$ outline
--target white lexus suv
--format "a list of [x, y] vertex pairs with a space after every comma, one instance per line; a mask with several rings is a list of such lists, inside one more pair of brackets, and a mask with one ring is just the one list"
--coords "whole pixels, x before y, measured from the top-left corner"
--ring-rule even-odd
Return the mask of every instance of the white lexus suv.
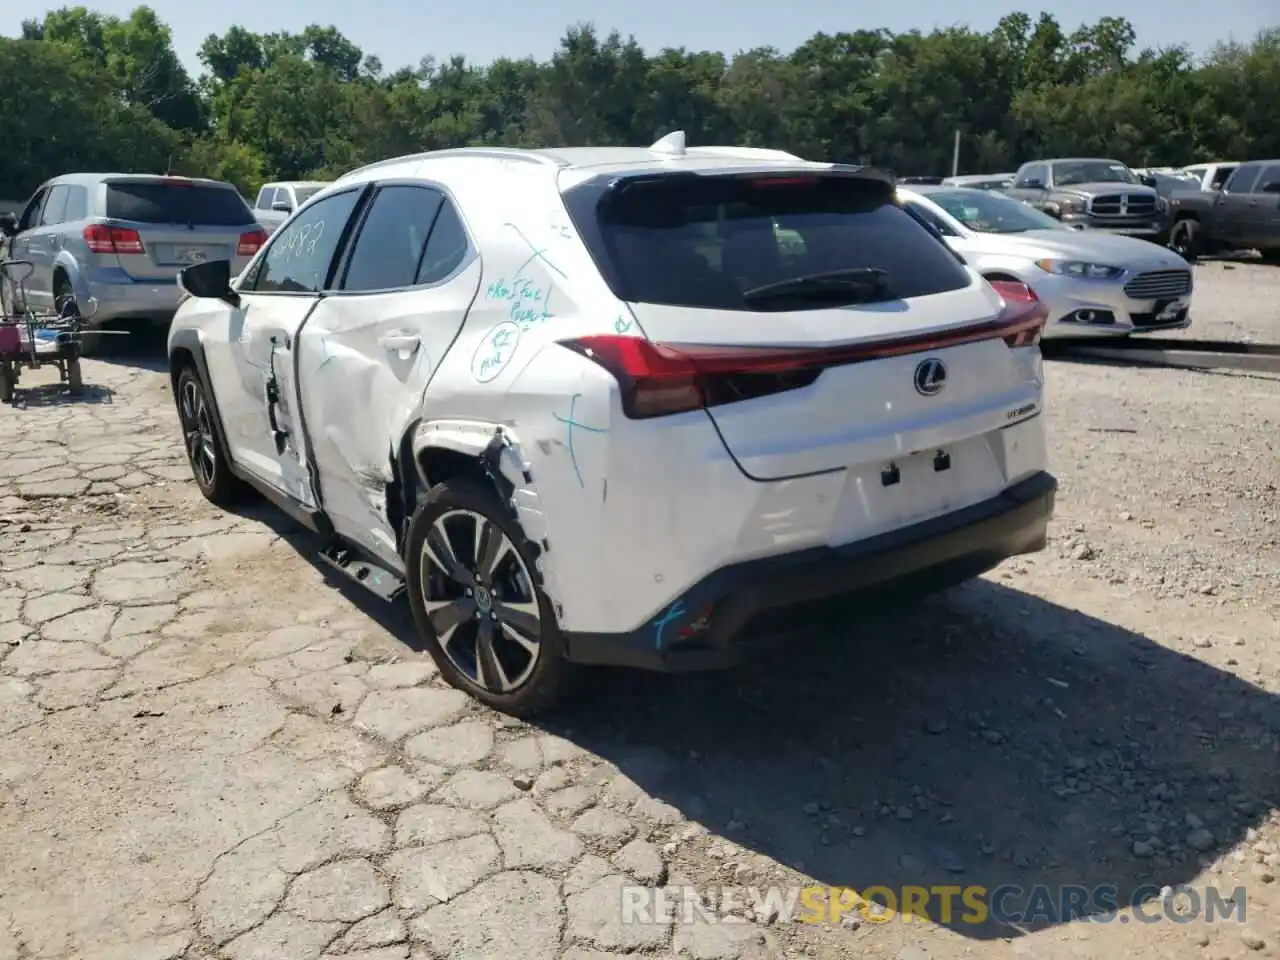
[[448, 681], [498, 709], [528, 717], [556, 701], [576, 664], [615, 664], [670, 671], [728, 666], [761, 643], [792, 635], [816, 602], [891, 586], [930, 590], [976, 576], [1011, 556], [1043, 549], [1057, 484], [1045, 467], [1040, 302], [1020, 283], [987, 283], [896, 203], [892, 178], [870, 169], [811, 162], [775, 150], [687, 146], [678, 132], [647, 148], [455, 149], [383, 161], [342, 176], [289, 218], [237, 278], [224, 260], [188, 267], [168, 346], [175, 397], [195, 479], [207, 499], [225, 505], [252, 487], [322, 536], [325, 559], [387, 600], [406, 592], [423, 639]]

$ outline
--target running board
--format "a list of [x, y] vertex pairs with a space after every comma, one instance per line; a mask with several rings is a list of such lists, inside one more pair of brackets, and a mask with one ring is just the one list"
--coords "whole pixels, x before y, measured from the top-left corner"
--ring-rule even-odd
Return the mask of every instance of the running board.
[[406, 588], [402, 577], [383, 567], [366, 559], [364, 555], [349, 545], [340, 542], [331, 544], [320, 551], [318, 556], [327, 564], [387, 602], [394, 601]]

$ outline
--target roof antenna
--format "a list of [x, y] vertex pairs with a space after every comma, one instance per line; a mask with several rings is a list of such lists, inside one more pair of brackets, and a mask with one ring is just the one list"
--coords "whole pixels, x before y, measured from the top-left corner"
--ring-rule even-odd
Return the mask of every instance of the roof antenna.
[[686, 139], [684, 131], [678, 130], [666, 135], [650, 146], [648, 151], [673, 156], [684, 156], [686, 152]]

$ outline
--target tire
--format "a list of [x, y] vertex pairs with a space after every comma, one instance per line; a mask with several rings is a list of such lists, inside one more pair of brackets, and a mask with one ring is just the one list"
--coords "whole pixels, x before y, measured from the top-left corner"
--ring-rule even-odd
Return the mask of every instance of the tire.
[[1205, 252], [1200, 224], [1194, 219], [1184, 219], [1176, 222], [1170, 232], [1169, 247], [1181, 256], [1189, 263], [1194, 263]]
[[[74, 291], [69, 280], [65, 275], [60, 273], [55, 280], [54, 289], [54, 306], [55, 312], [60, 313], [66, 300], [74, 297]], [[98, 352], [101, 346], [101, 336], [91, 331], [85, 331], [81, 333], [77, 347], [80, 356], [91, 356]]]
[[214, 403], [196, 369], [188, 364], [181, 370], [176, 384], [175, 399], [183, 432], [184, 445], [195, 482], [206, 499], [221, 507], [229, 507], [241, 501], [247, 491], [247, 486], [230, 472], [225, 443], [216, 420]]
[[1264, 263], [1271, 265], [1280, 265], [1280, 249], [1271, 249], [1269, 250], [1259, 250], [1260, 260]]
[[72, 357], [66, 361], [67, 380], [69, 389], [72, 394], [80, 394], [83, 390], [83, 382], [81, 366], [78, 357]]
[[[457, 478], [432, 487], [411, 520], [407, 542], [407, 589], [415, 622], [426, 647], [447, 682], [496, 710], [521, 718], [531, 718], [552, 709], [567, 693], [572, 671], [551, 603], [541, 589], [535, 563], [536, 549], [494, 494], [475, 483]], [[478, 523], [496, 559], [477, 580], [475, 573], [480, 564], [475, 545]], [[440, 545], [446, 537], [460, 575], [450, 577], [439, 564], [452, 562]]]
[[14, 397], [16, 386], [16, 372], [11, 361], [5, 360], [0, 362], [0, 402], [11, 403]]

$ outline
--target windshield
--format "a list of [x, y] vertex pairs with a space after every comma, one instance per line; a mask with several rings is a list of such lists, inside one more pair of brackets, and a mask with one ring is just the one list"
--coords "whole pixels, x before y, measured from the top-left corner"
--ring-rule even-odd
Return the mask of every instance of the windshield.
[[999, 193], [983, 190], [957, 189], [929, 192], [926, 197], [967, 228], [982, 233], [1008, 234], [1044, 229], [1067, 229], [1057, 220], [1022, 202]]
[[891, 190], [882, 182], [853, 177], [806, 175], [782, 177], [664, 175], [615, 189], [585, 209], [570, 190], [565, 196], [575, 217], [596, 219], [597, 228], [580, 230], [615, 291], [623, 300], [723, 310], [811, 309], [847, 296], [846, 302], [920, 297], [969, 286], [969, 276], [953, 254], [893, 201]]
[[1125, 165], [1113, 160], [1101, 159], [1097, 160], [1077, 160], [1060, 162], [1053, 164], [1054, 185], [1061, 186], [1098, 182], [1105, 183], [1140, 183], [1138, 179]]
[[320, 186], [310, 186], [308, 187], [296, 187], [294, 191], [299, 207], [323, 188]]

